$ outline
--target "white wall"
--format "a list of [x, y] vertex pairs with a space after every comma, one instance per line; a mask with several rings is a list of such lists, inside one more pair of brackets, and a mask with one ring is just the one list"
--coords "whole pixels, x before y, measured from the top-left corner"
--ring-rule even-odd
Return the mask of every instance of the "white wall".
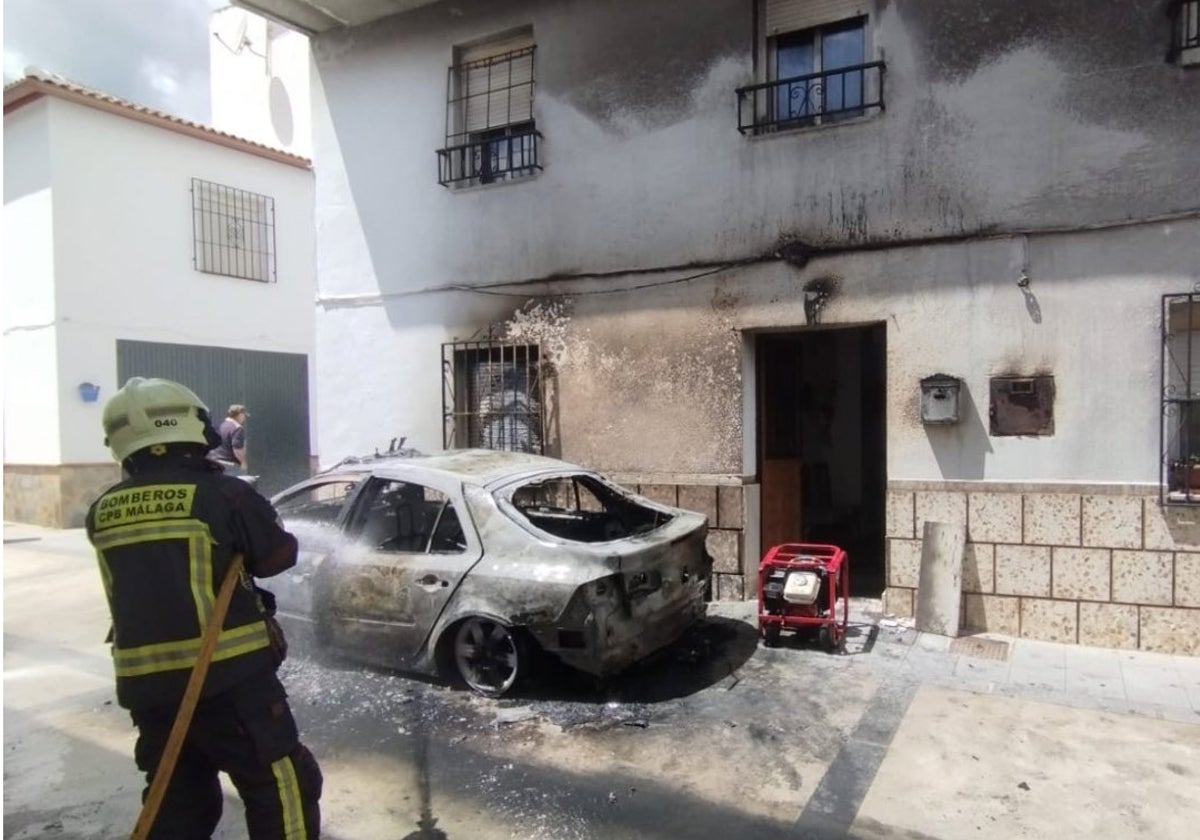
[[214, 11], [210, 19], [210, 88], [212, 124], [220, 130], [307, 157], [311, 155], [312, 143], [309, 44], [306, 36], [269, 22], [264, 18], [236, 6]]
[[[1117, 220], [1195, 207], [1195, 189], [1177, 173], [1197, 171], [1200, 78], [1162, 62], [1168, 25], [1158, 0], [1095, 0], [1082, 24], [1076, 8], [1036, 0], [989, 0], [981, 4], [872, 3], [875, 55], [886, 59], [885, 112], [860, 122], [761, 137], [743, 136], [736, 129], [736, 87], [755, 82], [751, 0], [597, 0], [591, 3], [499, 3], [459, 0], [313, 39], [318, 109], [319, 202], [334, 212], [357, 213], [362, 239], [349, 244], [368, 249], [373, 271], [322, 272], [323, 295], [392, 291], [448, 282], [470, 283], [739, 258], [770, 253], [783, 235], [834, 246], [1007, 228]], [[446, 76], [454, 45], [531, 24], [537, 46], [534, 104], [546, 170], [527, 181], [455, 192], [437, 185], [436, 150], [445, 144]], [[337, 201], [326, 202], [325, 179], [338, 184]], [[1138, 95], [1113, 96], [1113, 78]]]
[[44, 100], [28, 105], [4, 118], [3, 316], [4, 334], [4, 462], [23, 464], [54, 464], [60, 462], [58, 408], [61, 396], [56, 385], [58, 316], [55, 295], [49, 113], [48, 103]]
[[[734, 88], [754, 81], [752, 4], [746, 0], [502, 4], [460, 0], [314, 40], [322, 453], [361, 450], [375, 429], [417, 429], [419, 446], [432, 447], [441, 398], [435, 346], [509, 316], [527, 298], [419, 290], [597, 272], [611, 275], [576, 285], [527, 285], [528, 294], [564, 293], [565, 315], [541, 329], [558, 343], [564, 455], [614, 472], [743, 473], [755, 470], [743, 457], [745, 429], [739, 331], [803, 326], [802, 285], [824, 276], [840, 286], [821, 319], [828, 324], [888, 323], [888, 478], [1148, 482], [1158, 479], [1158, 296], [1193, 288], [1200, 262], [1200, 233], [1194, 220], [1085, 233], [982, 239], [997, 230], [1062, 229], [1196, 211], [1200, 77], [1162, 63], [1166, 27], [1157, 0], [1103, 0], [1081, 17], [1073, 7], [1032, 0], [988, 0], [981, 4], [873, 3], [874, 43], [887, 62], [885, 114], [838, 126], [755, 138], [737, 133]], [[444, 143], [446, 72], [455, 45], [531, 23], [537, 45], [535, 108], [546, 170], [529, 180], [451, 192], [436, 183], [436, 150]], [[1052, 438], [992, 438], [986, 433], [989, 376], [1043, 371], [1057, 379], [1056, 432]], [[836, 250], [801, 269], [772, 261], [675, 286], [610, 295], [571, 295], [687, 276], [692, 263], [771, 255], [785, 236]], [[937, 371], [965, 377], [975, 413], [959, 427], [928, 430], [917, 421], [918, 380]], [[1014, 283], [1027, 261], [1032, 279], [1028, 298]], [[1113, 78], [1139, 95], [1113, 97]]]
[[[109, 458], [98, 433], [100, 404], [118, 388], [115, 347], [117, 338], [310, 354], [314, 347], [312, 305], [315, 283], [312, 172], [71, 103], [51, 99], [50, 118], [54, 172], [55, 256], [60, 322], [59, 392], [68, 396], [61, 409], [63, 462], [99, 462]], [[202, 273], [192, 268], [193, 238], [190, 185], [193, 177], [274, 197], [278, 282], [266, 283]], [[101, 403], [87, 404], [70, 394], [80, 380], [101, 384]], [[310, 359], [310, 394], [314, 372]]]

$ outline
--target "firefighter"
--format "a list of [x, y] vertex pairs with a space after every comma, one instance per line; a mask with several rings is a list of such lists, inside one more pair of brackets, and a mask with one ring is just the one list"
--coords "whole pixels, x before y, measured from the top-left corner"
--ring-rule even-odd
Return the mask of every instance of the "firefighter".
[[190, 389], [169, 380], [132, 378], [107, 402], [102, 419], [107, 444], [129, 477], [100, 495], [88, 512], [85, 527], [96, 552], [112, 618], [112, 644], [118, 704], [128, 709], [139, 733], [134, 760], [149, 782], [161, 757], [222, 581], [236, 553], [244, 555], [244, 567], [220, 634], [199, 702], [150, 837], [179, 839], [210, 838], [221, 817], [223, 796], [217, 773], [227, 772], [243, 800], [251, 840], [318, 838], [321, 775], [314, 757], [303, 745], [276, 671], [283, 657], [282, 636], [251, 577], [271, 577], [295, 565], [297, 540], [281, 527], [272, 505], [244, 481], [224, 474], [205, 454], [219, 441], [204, 403]]

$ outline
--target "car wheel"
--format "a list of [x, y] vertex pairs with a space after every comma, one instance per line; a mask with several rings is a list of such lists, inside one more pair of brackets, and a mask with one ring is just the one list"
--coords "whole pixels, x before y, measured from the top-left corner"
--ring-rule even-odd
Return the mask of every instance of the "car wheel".
[[456, 631], [454, 645], [454, 663], [458, 674], [471, 690], [488, 697], [501, 697], [524, 675], [528, 657], [516, 632], [498, 621], [481, 617], [473, 617], [465, 620]]

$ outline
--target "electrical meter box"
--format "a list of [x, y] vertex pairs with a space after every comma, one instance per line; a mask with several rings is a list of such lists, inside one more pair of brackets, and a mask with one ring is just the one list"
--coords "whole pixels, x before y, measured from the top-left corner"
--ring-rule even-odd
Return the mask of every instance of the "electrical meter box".
[[921, 395], [921, 422], [928, 425], [945, 425], [958, 424], [960, 417], [959, 409], [961, 386], [960, 378], [944, 374], [935, 374], [924, 378], [920, 381]]

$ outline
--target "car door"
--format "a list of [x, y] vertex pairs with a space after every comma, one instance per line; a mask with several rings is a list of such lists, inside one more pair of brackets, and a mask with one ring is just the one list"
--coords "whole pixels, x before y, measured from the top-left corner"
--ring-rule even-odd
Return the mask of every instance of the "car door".
[[347, 544], [322, 566], [317, 592], [326, 605], [332, 642], [362, 658], [387, 665], [401, 664], [413, 658], [421, 649], [431, 629], [465, 575], [483, 552], [462, 500], [461, 485], [431, 475], [400, 477], [372, 477], [357, 496], [347, 524]]
[[310, 480], [280, 493], [272, 501], [286, 529], [296, 536], [298, 543], [297, 564], [291, 569], [264, 581], [264, 586], [275, 595], [278, 610], [286, 615], [312, 621], [314, 617], [313, 586], [317, 570], [327, 557], [334, 553], [344, 540], [343, 529], [354, 496], [365, 476], [352, 474], [324, 476]]

